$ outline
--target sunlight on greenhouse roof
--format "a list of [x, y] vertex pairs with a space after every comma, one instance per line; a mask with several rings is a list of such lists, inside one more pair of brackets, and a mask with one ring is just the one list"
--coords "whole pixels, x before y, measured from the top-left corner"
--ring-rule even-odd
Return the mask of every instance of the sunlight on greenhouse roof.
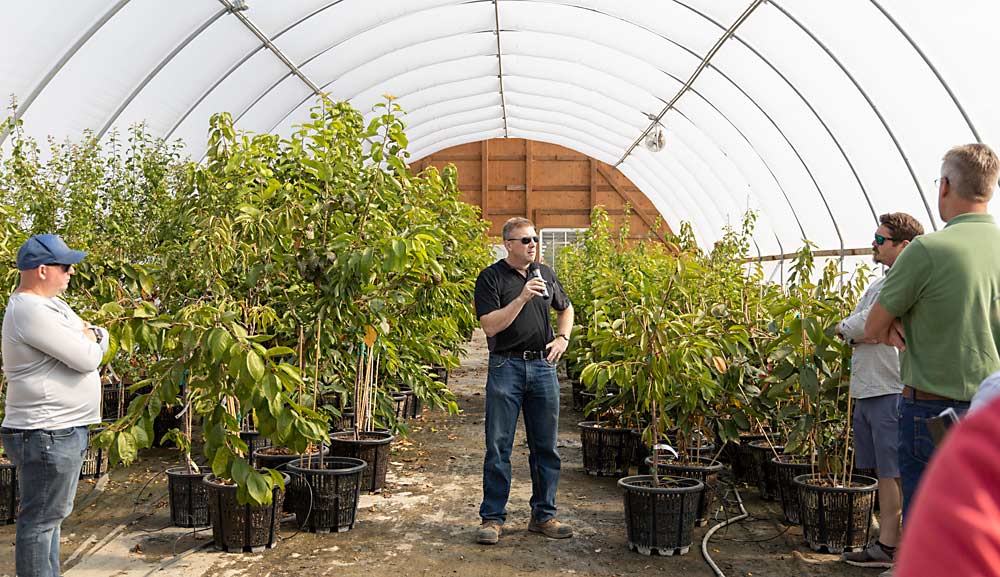
[[[154, 136], [183, 140], [194, 160], [203, 155], [209, 114], [232, 111], [238, 129], [286, 134], [306, 119], [319, 92], [372, 115], [372, 106], [391, 93], [406, 111], [412, 160], [455, 145], [500, 137], [524, 138], [566, 146], [616, 166], [647, 195], [674, 230], [682, 219], [691, 222], [700, 244], [708, 246], [747, 209], [759, 210], [755, 252], [766, 255], [792, 252], [807, 238], [825, 250], [867, 247], [878, 214], [899, 210], [916, 216], [929, 231], [941, 228], [934, 185], [943, 152], [954, 145], [978, 141], [997, 146], [1000, 124], [994, 100], [1000, 81], [994, 73], [995, 24], [1000, 18], [1000, 3], [984, 0], [929, 1], [879, 0], [808, 1], [622, 0], [302, 0], [297, 2], [206, 0], [83, 0], [72, 2], [43, 0], [5, 4], [7, 27], [0, 44], [0, 93], [15, 99], [27, 133], [36, 138], [78, 138], [87, 129], [103, 136], [143, 120]], [[664, 148], [654, 153], [643, 142], [662, 124]]]

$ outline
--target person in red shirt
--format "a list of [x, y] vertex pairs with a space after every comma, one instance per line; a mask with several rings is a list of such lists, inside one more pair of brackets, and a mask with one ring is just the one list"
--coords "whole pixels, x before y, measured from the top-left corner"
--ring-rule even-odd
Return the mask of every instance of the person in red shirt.
[[977, 577], [1000, 576], [1000, 441], [1000, 398], [994, 398], [985, 406], [972, 412], [949, 432], [929, 464], [906, 520], [906, 527], [898, 554], [894, 577], [935, 577], [946, 576]]

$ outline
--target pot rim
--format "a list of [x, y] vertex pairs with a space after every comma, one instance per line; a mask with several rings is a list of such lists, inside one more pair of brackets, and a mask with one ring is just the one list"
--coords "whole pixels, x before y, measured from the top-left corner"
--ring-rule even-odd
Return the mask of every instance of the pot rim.
[[793, 478], [793, 483], [798, 486], [814, 491], [823, 492], [848, 493], [863, 493], [872, 492], [877, 489], [878, 484], [878, 480], [874, 478], [862, 475], [852, 475], [852, 482], [859, 483], [858, 479], [867, 480], [862, 482], [870, 481], [870, 483], [861, 486], [843, 487], [825, 487], [809, 483], [809, 481], [830, 479], [831, 476], [817, 473], [800, 475]]
[[345, 457], [327, 456], [322, 459], [323, 464], [330, 462], [336, 462], [348, 465], [343, 468], [330, 469], [324, 468], [325, 469], [308, 468], [302, 465], [306, 464], [307, 459], [300, 458], [290, 462], [286, 465], [287, 469], [291, 472], [297, 474], [330, 475], [334, 476], [354, 474], [363, 472], [368, 466], [367, 462], [358, 458]]
[[665, 476], [660, 476], [689, 485], [685, 487], [657, 487], [633, 485], [632, 483], [643, 481], [652, 482], [653, 475], [636, 475], [621, 478], [617, 481], [618, 486], [629, 491], [663, 494], [692, 493], [699, 492], [704, 490], [704, 483], [699, 480], [685, 477]]

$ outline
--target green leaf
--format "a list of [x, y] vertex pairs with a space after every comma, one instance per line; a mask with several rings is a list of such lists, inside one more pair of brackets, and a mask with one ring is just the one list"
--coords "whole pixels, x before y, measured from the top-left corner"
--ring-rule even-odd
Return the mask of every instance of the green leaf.
[[263, 377], [265, 369], [264, 363], [260, 356], [252, 350], [247, 352], [245, 357], [246, 369], [248, 373], [254, 382], [259, 382]]
[[126, 431], [119, 433], [116, 443], [118, 456], [123, 464], [128, 465], [132, 463], [137, 456], [138, 448], [136, 439], [131, 432]]
[[212, 460], [212, 470], [216, 477], [221, 478], [228, 478], [229, 469], [229, 465], [231, 454], [229, 448], [225, 446], [221, 446], [216, 452], [214, 457]]
[[295, 353], [294, 349], [286, 346], [277, 346], [271, 348], [267, 350], [265, 354], [268, 358], [272, 358], [277, 356], [281, 356], [294, 355]]
[[256, 471], [250, 470], [245, 481], [249, 498], [254, 504], [263, 505], [270, 503], [272, 499], [271, 485], [265, 477]]

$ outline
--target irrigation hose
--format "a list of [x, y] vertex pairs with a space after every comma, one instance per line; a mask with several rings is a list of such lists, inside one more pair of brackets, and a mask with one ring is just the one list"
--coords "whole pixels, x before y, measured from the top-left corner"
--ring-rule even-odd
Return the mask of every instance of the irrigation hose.
[[735, 517], [730, 518], [712, 527], [703, 537], [701, 547], [703, 557], [717, 577], [726, 577], [725, 575], [713, 560], [709, 554], [708, 549], [708, 544], [711, 537], [720, 529], [732, 524], [743, 520], [749, 517], [749, 514], [744, 507], [743, 503], [737, 488], [734, 485], [733, 490], [735, 494], [737, 503], [740, 510], [741, 514]]

